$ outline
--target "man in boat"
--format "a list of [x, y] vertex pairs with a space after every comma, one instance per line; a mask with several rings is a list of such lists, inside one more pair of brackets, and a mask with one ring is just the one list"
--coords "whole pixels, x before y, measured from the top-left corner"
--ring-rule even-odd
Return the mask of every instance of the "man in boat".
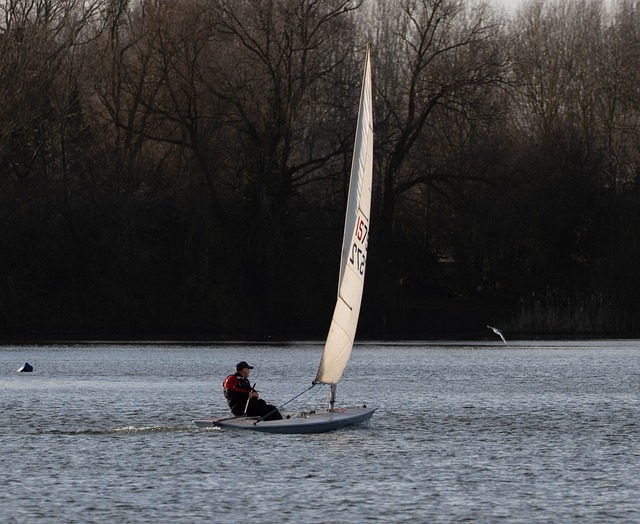
[[236, 372], [226, 377], [223, 385], [225, 397], [234, 416], [255, 416], [266, 417], [262, 420], [279, 420], [283, 418], [275, 406], [269, 404], [259, 398], [259, 392], [254, 389], [251, 385], [248, 377], [253, 366], [251, 366], [245, 361], [241, 361], [236, 366]]

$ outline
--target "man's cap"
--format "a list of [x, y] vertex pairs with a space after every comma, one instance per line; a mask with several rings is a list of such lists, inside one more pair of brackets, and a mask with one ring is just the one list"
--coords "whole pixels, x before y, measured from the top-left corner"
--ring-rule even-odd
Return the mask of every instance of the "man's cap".
[[249, 365], [246, 361], [240, 361], [236, 366], [236, 371], [238, 372], [245, 368], [252, 369], [253, 369], [253, 366]]

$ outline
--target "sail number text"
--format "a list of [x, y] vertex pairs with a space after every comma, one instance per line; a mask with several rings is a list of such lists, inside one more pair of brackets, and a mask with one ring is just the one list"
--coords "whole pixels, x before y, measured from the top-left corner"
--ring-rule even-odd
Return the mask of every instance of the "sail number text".
[[355, 238], [351, 248], [351, 254], [350, 252], [349, 262], [357, 271], [360, 275], [364, 275], [366, 264], [366, 257], [368, 245], [368, 225], [366, 221], [363, 217], [359, 216], [357, 220], [355, 232]]

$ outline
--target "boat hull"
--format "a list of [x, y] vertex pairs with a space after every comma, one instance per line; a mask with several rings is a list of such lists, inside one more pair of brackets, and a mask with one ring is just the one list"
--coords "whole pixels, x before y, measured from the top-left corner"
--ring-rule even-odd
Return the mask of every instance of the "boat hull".
[[194, 424], [201, 428], [210, 428], [215, 427], [273, 433], [292, 434], [321, 433], [331, 431], [347, 426], [361, 423], [369, 420], [377, 408], [368, 408], [364, 406], [359, 407], [338, 408], [338, 409], [305, 413], [298, 416], [279, 420], [257, 422], [258, 417], [238, 417], [214, 419], [210, 418], [193, 420]]

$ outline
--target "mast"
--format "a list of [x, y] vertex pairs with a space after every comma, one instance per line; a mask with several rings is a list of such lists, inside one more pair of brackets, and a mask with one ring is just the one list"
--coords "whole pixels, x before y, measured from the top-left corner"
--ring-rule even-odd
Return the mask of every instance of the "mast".
[[331, 384], [330, 386], [329, 407], [329, 411], [333, 411], [335, 403], [336, 397], [337, 388], [337, 384]]

